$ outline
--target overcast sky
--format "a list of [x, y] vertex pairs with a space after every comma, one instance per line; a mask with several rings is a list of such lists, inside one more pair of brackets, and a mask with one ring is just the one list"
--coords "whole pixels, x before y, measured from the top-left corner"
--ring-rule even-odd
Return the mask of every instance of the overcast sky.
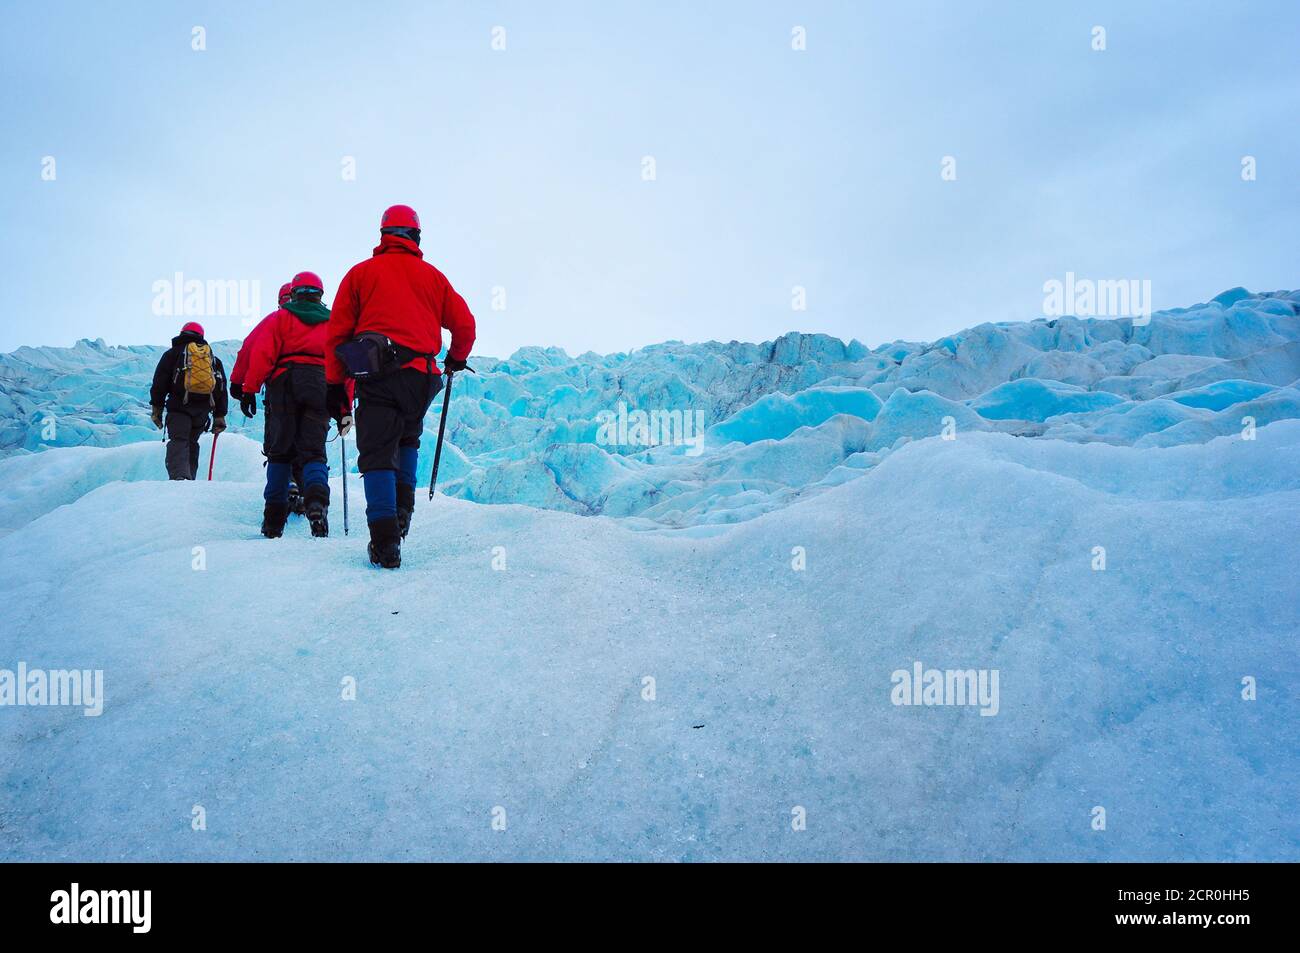
[[[479, 352], [501, 357], [528, 343], [607, 352], [667, 340], [767, 340], [790, 330], [821, 331], [873, 345], [898, 338], [927, 340], [985, 320], [1030, 319], [1042, 312], [1043, 283], [1069, 272], [1100, 279], [1150, 279], [1156, 307], [1199, 302], [1234, 284], [1257, 290], [1300, 287], [1295, 215], [1300, 208], [1300, 4], [1292, 2], [788, 2], [784, 3], [426, 2], [408, 3], [4, 3], [0, 33], [0, 350], [102, 337], [114, 344], [165, 342], [186, 317], [158, 313], [155, 282], [173, 280], [261, 282], [260, 318], [280, 283], [302, 268], [322, 274], [329, 299], [346, 269], [371, 253], [382, 208], [398, 201], [416, 206], [424, 222], [424, 251], [464, 295], [479, 319]], [[230, 306], [224, 315], [197, 315], [213, 340], [243, 336], [247, 322]], [[1255, 156], [1257, 179], [1242, 180], [1242, 157]], [[941, 178], [944, 156], [955, 157], [956, 181]], [[792, 309], [793, 287], [806, 288], [806, 310]], [[791, 49], [796, 26], [805, 29], [806, 50]], [[1094, 26], [1105, 27], [1105, 51], [1094, 50]]]

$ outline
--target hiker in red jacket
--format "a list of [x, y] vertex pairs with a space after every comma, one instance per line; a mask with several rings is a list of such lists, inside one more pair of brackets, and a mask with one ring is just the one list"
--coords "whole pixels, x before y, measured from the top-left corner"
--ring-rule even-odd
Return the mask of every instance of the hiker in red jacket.
[[[229, 375], [229, 394], [239, 402], [241, 411], [246, 418], [251, 419], [257, 415], [257, 391], [244, 393], [243, 383], [254, 341], [272, 322], [279, 309], [284, 307], [291, 297], [291, 282], [287, 282], [280, 287], [278, 295], [278, 308], [267, 315], [249, 332], [238, 352], [235, 363]], [[304, 485], [303, 461], [296, 457], [292, 463], [292, 471], [288, 494], [289, 513], [304, 515], [305, 507], [301, 489]], [[264, 439], [263, 456], [268, 455]]]
[[409, 530], [414, 504], [419, 445], [428, 407], [443, 385], [442, 374], [434, 360], [442, 347], [442, 329], [448, 329], [452, 339], [443, 365], [448, 374], [464, 369], [475, 338], [475, 320], [466, 303], [437, 268], [422, 259], [419, 217], [411, 207], [397, 204], [386, 210], [381, 221], [381, 239], [371, 258], [353, 266], [340, 284], [329, 323], [325, 357], [331, 414], [338, 417], [341, 427], [351, 425], [351, 402], [343, 385], [347, 376], [356, 378], [358, 470], [362, 473], [370, 534], [370, 562], [388, 569], [400, 567], [400, 543]]
[[277, 312], [291, 299], [291, 281], [281, 285], [278, 295], [278, 307], [263, 318], [249, 333], [237, 353], [236, 360], [229, 374], [229, 394], [241, 402], [241, 408], [246, 418], [252, 418], [256, 413], [255, 391], [250, 402], [245, 404], [242, 384], [246, 373], [253, 340], [270, 322]]
[[262, 533], [269, 538], [281, 537], [289, 510], [289, 487], [292, 467], [296, 460], [302, 465], [304, 511], [314, 537], [328, 536], [329, 487], [325, 448], [330, 416], [327, 410], [324, 349], [329, 311], [322, 303], [322, 280], [313, 272], [301, 272], [292, 279], [290, 301], [263, 321], [245, 343], [249, 358], [241, 383], [242, 401], [253, 401], [255, 393], [266, 384], [264, 452], [268, 458]]

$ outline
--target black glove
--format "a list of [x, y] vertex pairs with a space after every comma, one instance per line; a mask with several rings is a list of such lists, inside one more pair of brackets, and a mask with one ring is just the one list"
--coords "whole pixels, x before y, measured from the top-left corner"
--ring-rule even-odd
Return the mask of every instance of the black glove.
[[231, 383], [229, 386], [229, 394], [237, 400], [242, 399], [243, 393], [242, 386], [237, 383]]
[[327, 384], [326, 401], [330, 418], [340, 423], [344, 417], [351, 416], [351, 402], [347, 395], [346, 385], [340, 384]]
[[225, 431], [227, 428], [225, 417], [221, 416], [214, 418], [211, 424], [211, 432], [215, 435], [219, 434]]
[[252, 418], [256, 415], [257, 409], [256, 394], [242, 394], [240, 397], [240, 409], [247, 418]]
[[468, 366], [466, 361], [452, 358], [449, 356], [444, 359], [443, 368], [445, 373], [453, 373], [465, 370]]

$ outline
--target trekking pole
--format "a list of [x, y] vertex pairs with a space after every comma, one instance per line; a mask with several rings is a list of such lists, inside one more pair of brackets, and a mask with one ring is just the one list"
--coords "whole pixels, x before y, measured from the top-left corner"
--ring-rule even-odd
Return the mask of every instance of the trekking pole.
[[345, 449], [346, 439], [340, 435], [340, 451], [342, 472], [344, 531], [346, 537], [348, 534], [348, 503], [347, 474], [346, 453]]
[[446, 374], [447, 380], [442, 411], [437, 439], [429, 492], [429, 501], [434, 500], [434, 492], [439, 466], [448, 412], [450, 394], [454, 375], [449, 370]]
[[214, 433], [213, 436], [210, 454], [210, 460], [208, 478], [209, 483], [213, 478], [213, 469], [215, 461], [215, 451], [217, 439], [220, 433]]

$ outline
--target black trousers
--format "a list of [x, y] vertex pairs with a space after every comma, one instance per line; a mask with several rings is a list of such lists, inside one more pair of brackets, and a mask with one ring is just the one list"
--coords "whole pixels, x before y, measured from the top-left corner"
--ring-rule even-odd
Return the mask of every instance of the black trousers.
[[199, 439], [210, 427], [210, 408], [206, 396], [195, 395], [195, 403], [185, 404], [176, 401], [176, 406], [168, 406], [165, 423], [168, 438], [166, 446], [166, 469], [170, 480], [195, 480], [200, 452]]
[[304, 465], [326, 462], [325, 445], [329, 428], [329, 417], [326, 407], [326, 383], [323, 366], [291, 364], [285, 371], [266, 385], [265, 409], [264, 451], [270, 462], [292, 464], [299, 473]]
[[400, 470], [399, 451], [402, 447], [419, 448], [426, 412], [443, 384], [441, 375], [431, 375], [421, 370], [405, 368], [376, 380], [358, 381], [356, 390], [358, 400], [355, 415], [358, 468], [361, 473], [382, 469]]

